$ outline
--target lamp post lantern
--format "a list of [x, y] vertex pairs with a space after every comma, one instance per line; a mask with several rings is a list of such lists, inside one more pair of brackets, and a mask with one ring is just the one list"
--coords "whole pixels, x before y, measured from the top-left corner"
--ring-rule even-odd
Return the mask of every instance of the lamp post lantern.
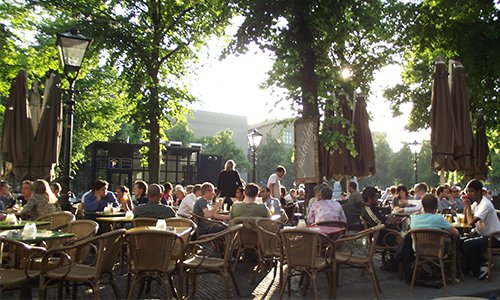
[[422, 147], [422, 143], [420, 143], [415, 140], [415, 141], [408, 143], [409, 148], [410, 146], [410, 151], [413, 152], [414, 156], [413, 158], [414, 170], [415, 183], [418, 183], [418, 170], [417, 168], [418, 156]]
[[249, 145], [252, 151], [253, 164], [252, 177], [253, 182], [255, 182], [256, 178], [256, 152], [260, 145], [263, 135], [255, 129], [253, 129], [252, 132], [247, 135]]
[[69, 84], [67, 91], [68, 95], [66, 103], [66, 114], [64, 148], [63, 182], [62, 183], [63, 191], [68, 197], [71, 189], [71, 167], [72, 147], [73, 125], [73, 120], [76, 101], [74, 99], [74, 84], [80, 70], [86, 53], [90, 45], [92, 40], [78, 33], [78, 28], [74, 27], [68, 32], [62, 33], [58, 33], [56, 43], [65, 75]]

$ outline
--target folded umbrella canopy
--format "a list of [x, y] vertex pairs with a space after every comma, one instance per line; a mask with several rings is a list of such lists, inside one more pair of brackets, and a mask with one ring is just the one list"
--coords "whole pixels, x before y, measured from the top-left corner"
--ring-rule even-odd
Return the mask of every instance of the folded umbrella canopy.
[[453, 108], [453, 113], [455, 121], [456, 134], [456, 142], [454, 146], [454, 159], [458, 170], [468, 172], [472, 167], [472, 150], [473, 138], [471, 122], [471, 118], [470, 105], [467, 93], [466, 78], [463, 65], [459, 62], [450, 60], [451, 78], [450, 96]]
[[433, 169], [437, 170], [452, 171], [456, 170], [456, 164], [453, 158], [456, 138], [456, 132], [455, 123], [448, 82], [448, 75], [446, 70], [444, 61], [438, 60], [435, 65], [435, 69], [433, 77], [431, 104], [431, 120], [430, 124], [431, 128], [431, 146], [432, 152], [431, 165]]
[[356, 130], [355, 135], [355, 146], [358, 154], [355, 158], [356, 164], [356, 169], [353, 175], [358, 177], [373, 176], [376, 172], [374, 147], [370, 129], [369, 126], [369, 119], [366, 106], [365, 96], [357, 94], [354, 113], [354, 125]]
[[345, 142], [339, 139], [344, 138], [345, 141], [348, 137], [348, 128], [352, 126], [353, 118], [353, 112], [349, 105], [348, 95], [344, 92], [341, 92], [338, 97], [338, 101], [340, 105], [340, 110], [336, 110], [333, 108], [325, 108], [325, 120], [332, 120], [329, 124], [324, 124], [323, 131], [325, 133], [337, 137], [337, 147], [329, 150], [323, 145], [320, 145], [320, 159], [321, 177], [324, 177], [328, 180], [334, 179], [338, 180], [346, 175], [352, 175], [356, 166], [354, 158], [350, 154]]
[[486, 180], [488, 171], [489, 162], [488, 161], [489, 155], [488, 140], [487, 142], [485, 122], [483, 118], [478, 118], [476, 126], [476, 131], [473, 142], [473, 149], [472, 168], [466, 174], [466, 178], [469, 180], [474, 178], [480, 180]]
[[50, 84], [48, 98], [43, 100], [45, 104], [38, 129], [35, 139], [35, 150], [32, 155], [30, 174], [32, 178], [43, 178], [51, 180], [53, 173], [53, 167], [57, 164], [61, 147], [62, 127], [62, 93], [59, 87], [61, 80], [58, 75], [47, 80], [47, 84]]
[[28, 106], [27, 89], [27, 71], [21, 70], [12, 84], [4, 115], [2, 137], [2, 153], [4, 161], [12, 163], [13, 167], [13, 174], [19, 179], [24, 179], [29, 175], [30, 159], [34, 142], [34, 137], [30, 113]]

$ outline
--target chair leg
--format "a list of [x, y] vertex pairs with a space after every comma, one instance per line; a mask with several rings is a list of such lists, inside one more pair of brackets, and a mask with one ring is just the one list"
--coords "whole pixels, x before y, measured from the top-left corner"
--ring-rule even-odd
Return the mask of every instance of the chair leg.
[[377, 299], [380, 299], [381, 297], [381, 292], [380, 287], [377, 276], [373, 267], [374, 266], [370, 264], [367, 268], [371, 278], [373, 288], [374, 288], [376, 295]]
[[191, 296], [193, 296], [193, 298], [196, 292], [196, 269], [192, 269], [192, 278], [193, 288]]
[[137, 284], [138, 276], [139, 275], [135, 275], [134, 277], [133, 275], [132, 283], [129, 288], [128, 291], [127, 299], [132, 299], [132, 294], [134, 291], [135, 285]]
[[311, 279], [313, 283], [313, 286], [315, 299], [318, 299], [317, 286], [317, 276], [316, 272], [311, 272], [311, 274], [309, 276]]
[[332, 268], [332, 274], [330, 280], [331, 280], [330, 285], [330, 298], [336, 299], [336, 284], [337, 278], [336, 269], [336, 265], [337, 264], [333, 263]]
[[233, 283], [234, 286], [237, 294], [240, 298], [241, 297], [241, 293], [234, 274], [231, 270], [229, 270]]
[[489, 248], [488, 251], [488, 276], [488, 282], [490, 282], [492, 281], [492, 277], [493, 261], [493, 257]]
[[231, 299], [231, 293], [230, 289], [229, 282], [228, 274], [224, 272], [221, 274], [223, 275], [225, 291], [226, 291], [226, 299]]
[[287, 270], [285, 272], [285, 278], [283, 282], [283, 285], [281, 286], [280, 293], [280, 300], [283, 298], [284, 291], [286, 287], [288, 281], [288, 283], [290, 283], [289, 280], [289, 268], [287, 268]]
[[416, 276], [417, 270], [419, 263], [419, 261], [418, 256], [415, 258], [414, 267], [411, 283], [410, 286], [410, 290], [412, 293], [413, 289], [413, 288]]
[[447, 286], [445, 273], [444, 268], [444, 264], [442, 259], [439, 260], [439, 261], [441, 273], [442, 280], [445, 293], [446, 295], [447, 293]]
[[94, 297], [95, 300], [99, 300], [101, 299], [99, 287], [100, 286], [100, 282], [98, 281], [91, 283], [92, 288]]
[[119, 289], [117, 285], [116, 281], [113, 274], [111, 272], [109, 275], [110, 279], [110, 283], [111, 283], [114, 294], [116, 299], [120, 299], [121, 298]]
[[78, 285], [76, 281], [74, 283], [73, 281], [72, 294], [72, 299], [76, 299], [77, 297]]
[[174, 297], [177, 299], [180, 299], [179, 294], [176, 288], [175, 287], [173, 279], [171, 275], [168, 276], [168, 281], [172, 292]]

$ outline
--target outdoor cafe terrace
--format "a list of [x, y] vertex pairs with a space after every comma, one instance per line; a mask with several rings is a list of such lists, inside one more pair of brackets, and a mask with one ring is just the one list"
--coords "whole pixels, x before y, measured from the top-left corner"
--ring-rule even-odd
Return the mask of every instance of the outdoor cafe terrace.
[[[482, 280], [466, 275], [462, 278], [459, 273], [454, 285], [451, 278], [447, 275], [447, 291], [442, 287], [437, 276], [424, 281], [418, 280], [412, 291], [410, 285], [401, 280], [401, 273], [395, 268], [390, 271], [383, 267], [381, 254], [375, 253], [372, 258], [375, 273], [379, 283], [382, 299], [425, 299], [447, 297], [488, 298], [500, 295], [500, 274], [494, 269], [490, 280]], [[126, 229], [117, 229], [125, 222], [117, 221], [109, 232], [97, 235], [93, 241], [97, 251], [90, 251], [84, 260], [106, 265], [106, 259], [100, 261], [101, 254], [112, 252], [113, 245], [117, 246], [112, 266], [118, 289], [114, 292], [106, 277], [97, 284], [98, 297], [103, 299], [126, 298], [128, 287], [129, 259], [139, 265], [139, 260], [134, 261], [134, 251], [130, 252], [135, 242], [129, 238], [133, 232], [144, 232], [155, 235], [159, 231], [157, 227], [141, 227], [140, 218], [136, 218], [132, 221], [138, 228]], [[228, 262], [235, 267], [235, 281], [240, 290], [241, 297], [237, 296], [233, 283], [229, 282], [231, 297], [245, 299], [280, 299], [279, 270], [275, 276], [271, 268], [254, 276], [254, 269], [257, 264], [257, 255], [251, 251], [242, 251], [246, 253], [237, 259], [233, 254]], [[338, 285], [335, 293], [337, 299], [371, 299], [377, 297], [370, 274], [366, 269], [341, 269], [337, 266]], [[178, 239], [190, 239], [191, 227], [177, 224], [170, 228], [174, 221], [167, 218], [167, 230], [161, 230], [153, 241], [143, 240], [137, 244], [137, 249], [144, 257], [157, 254], [161, 257], [169, 257], [169, 247], [162, 243], [168, 237]], [[198, 273], [196, 290], [193, 299], [228, 299], [223, 277], [218, 274], [204, 274]], [[291, 279], [291, 291], [288, 295], [288, 286], [284, 292], [283, 299], [314, 299], [314, 286], [306, 277], [296, 276]], [[174, 298], [173, 292], [169, 287], [165, 288], [153, 280], [150, 289], [145, 285], [135, 285], [133, 298], [159, 299]], [[330, 240], [338, 241], [349, 236], [361, 236], [365, 231], [350, 230], [344, 235], [344, 228], [332, 226], [315, 226], [299, 229], [314, 234], [323, 233]], [[185, 271], [181, 268], [173, 275], [173, 282], [179, 293], [193, 292], [193, 285]], [[317, 281], [318, 299], [331, 298], [329, 278], [322, 272], [318, 272]], [[221, 258], [220, 252], [232, 239], [224, 238], [222, 243], [213, 243], [213, 249], [204, 247], [201, 253], [207, 255], [211, 250]], [[232, 236], [240, 242], [235, 244], [241, 246], [248, 237], [242, 225], [232, 225], [233, 231], [240, 234]], [[13, 299], [18, 297], [19, 290], [3, 288], [0, 294], [0, 299]], [[78, 287], [77, 299], [87, 299], [96, 296], [90, 288]], [[38, 282], [35, 280], [21, 287], [32, 287], [32, 296], [36, 298], [41, 297]], [[52, 299], [58, 296], [58, 286], [47, 289], [47, 298]], [[355, 247], [361, 247], [361, 253], [372, 244], [366, 239]], [[0, 274], [4, 281], [10, 275], [3, 264]], [[107, 237], [115, 238], [114, 243], [104, 244], [100, 241]], [[71, 298], [70, 290], [62, 289], [62, 298]], [[336, 244], [337, 259], [345, 248]], [[148, 266], [154, 268], [163, 264], [159, 261], [154, 261]], [[117, 220], [124, 217], [99, 217], [103, 220]], [[127, 236], [129, 251], [125, 250], [123, 235]], [[316, 241], [305, 242], [303, 249], [313, 248], [311, 243]], [[182, 283], [188, 282], [188, 291], [181, 290]], [[13, 252], [3, 254], [3, 259], [12, 258]], [[39, 226], [47, 226], [50, 222], [39, 220]], [[284, 231], [298, 229], [296, 227], [285, 227]], [[65, 225], [83, 221], [89, 223], [92, 221], [76, 220]], [[42, 231], [47, 234], [51, 225]], [[284, 265], [285, 274], [288, 266], [286, 261]], [[27, 296], [26, 289], [20, 297]], [[27, 242], [40, 242], [34, 239]], [[170, 233], [173, 229], [177, 234]], [[305, 257], [310, 255], [304, 252]], [[185, 224], [189, 221], [182, 220]], [[231, 251], [225, 253], [237, 253]]]

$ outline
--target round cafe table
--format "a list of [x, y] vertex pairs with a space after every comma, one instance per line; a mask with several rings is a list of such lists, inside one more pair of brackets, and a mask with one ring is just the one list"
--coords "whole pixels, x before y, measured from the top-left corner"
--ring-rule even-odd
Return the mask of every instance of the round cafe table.
[[38, 244], [43, 241], [61, 239], [74, 237], [76, 234], [57, 231], [54, 231], [42, 229], [38, 229], [34, 237], [32, 235], [31, 237], [25, 236], [22, 233], [23, 230], [17, 229], [11, 229], [13, 230], [8, 230], [0, 232], [0, 236], [6, 238], [11, 239], [30, 244]]
[[0, 230], [20, 229], [24, 228], [24, 226], [28, 223], [35, 223], [36, 227], [41, 226], [49, 225], [52, 223], [49, 221], [31, 221], [21, 220], [15, 223], [13, 223], [4, 221], [0, 221]]

